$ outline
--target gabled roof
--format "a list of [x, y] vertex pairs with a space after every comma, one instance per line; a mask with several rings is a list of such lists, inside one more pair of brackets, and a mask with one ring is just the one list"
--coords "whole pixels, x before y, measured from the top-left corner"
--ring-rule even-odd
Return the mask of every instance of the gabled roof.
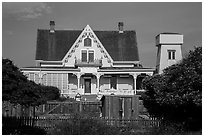
[[[38, 29], [37, 38], [36, 59], [36, 60], [53, 61], [59, 61], [63, 59], [63, 58], [74, 43], [81, 33], [83, 31], [73, 30], [55, 30], [55, 33], [51, 33], [47, 30]], [[136, 32], [134, 31], [125, 31], [122, 33], [117, 32], [119, 31], [94, 31], [94, 32], [107, 51], [114, 61], [139, 61], [138, 48], [137, 49]]]

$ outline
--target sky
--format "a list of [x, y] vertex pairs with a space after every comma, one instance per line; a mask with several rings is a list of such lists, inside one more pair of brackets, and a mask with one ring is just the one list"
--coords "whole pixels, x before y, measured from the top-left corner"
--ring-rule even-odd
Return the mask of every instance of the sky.
[[141, 64], [145, 67], [150, 67], [154, 68], [156, 64], [157, 47], [155, 45], [155, 38], [159, 33], [166, 32], [174, 32], [184, 34], [184, 43], [182, 46], [182, 52], [184, 57], [189, 51], [194, 49], [194, 46], [202, 46], [202, 2], [175, 2], [177, 3], [167, 2], [162, 3], [156, 2], [144, 2], [146, 3], [136, 2], [129, 3], [123, 2], [112, 2], [114, 3], [106, 2], [102, 3], [82, 2], [73, 3], [69, 2], [63, 3], [62, 2], [58, 3], [50, 2], [52, 3], [43, 3], [39, 2], [35, 3], [20, 3], [2, 2], [2, 54], [3, 58], [10, 58], [18, 67], [35, 66], [35, 58], [37, 35], [37, 29], [49, 29], [49, 21], [54, 20], [56, 29], [62, 30], [66, 29], [71, 30], [82, 30], [88, 23], [93, 30], [118, 30], [118, 22], [124, 22], [124, 30], [136, 30], [139, 54]]

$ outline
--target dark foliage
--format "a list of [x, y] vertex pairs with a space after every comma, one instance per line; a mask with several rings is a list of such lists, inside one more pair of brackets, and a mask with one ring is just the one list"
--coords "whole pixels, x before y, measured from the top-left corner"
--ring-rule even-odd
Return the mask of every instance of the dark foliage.
[[26, 82], [27, 82], [27, 79], [13, 63], [11, 60], [7, 59], [3, 59], [2, 62], [2, 99], [5, 100], [10, 101], [8, 100], [13, 100], [12, 98], [15, 93], [13, 92], [15, 91], [19, 88], [19, 84]]
[[115, 134], [119, 134], [117, 128], [112, 127], [108, 126], [104, 123], [101, 121], [97, 119], [92, 118], [88, 115], [84, 115], [77, 113], [76, 113], [72, 115], [73, 118], [68, 121], [61, 122], [57, 123], [56, 124], [55, 128], [51, 130], [48, 134], [57, 135], [101, 135], [110, 134], [114, 135]]
[[39, 93], [41, 96], [41, 101], [43, 104], [47, 101], [54, 100], [58, 99], [60, 96], [60, 90], [56, 87], [51, 86], [47, 86], [39, 85], [40, 91], [40, 93]]
[[15, 117], [2, 117], [2, 134], [5, 135], [46, 135], [46, 131], [45, 130], [38, 127], [35, 127], [30, 125], [30, 126], [22, 124], [22, 120], [19, 119]]
[[19, 126], [21, 127], [16, 127], [12, 128], [8, 127], [2, 127], [2, 134], [5, 135], [45, 135], [47, 134], [45, 130], [38, 127], [24, 126]]
[[52, 100], [59, 98], [60, 94], [59, 89], [55, 87], [45, 86], [41, 85], [29, 80], [27, 80], [26, 76], [24, 76], [22, 72], [15, 66], [11, 60], [7, 59], [3, 59], [2, 62], [2, 97], [3, 101], [8, 101], [11, 103], [15, 104], [19, 104], [23, 105], [27, 107], [30, 106], [34, 106], [38, 105], [43, 104], [47, 101]]
[[200, 46], [193, 51], [189, 51], [191, 52], [179, 63], [171, 66], [164, 70], [164, 73], [152, 76], [145, 79], [143, 83], [147, 91], [143, 96], [144, 101], [144, 105], [148, 110], [148, 111], [152, 116], [175, 123], [182, 124], [185, 130], [197, 130], [201, 129], [202, 123], [202, 50]]

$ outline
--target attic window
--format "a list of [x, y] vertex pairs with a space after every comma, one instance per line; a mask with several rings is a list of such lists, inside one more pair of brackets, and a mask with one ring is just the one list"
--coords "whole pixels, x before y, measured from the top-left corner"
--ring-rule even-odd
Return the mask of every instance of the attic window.
[[89, 62], [94, 62], [94, 51], [88, 51], [89, 55]]
[[86, 50], [82, 50], [82, 62], [87, 62], [87, 51]]
[[82, 62], [94, 62], [94, 51], [92, 50], [82, 50], [81, 53], [81, 58]]
[[84, 39], [84, 46], [87, 47], [91, 47], [92, 42], [90, 38], [89, 39], [88, 37]]

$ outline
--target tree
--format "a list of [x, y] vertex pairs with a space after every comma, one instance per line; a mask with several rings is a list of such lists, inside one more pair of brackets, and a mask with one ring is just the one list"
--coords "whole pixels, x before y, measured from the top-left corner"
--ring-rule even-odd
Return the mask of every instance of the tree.
[[13, 63], [11, 60], [7, 59], [3, 59], [2, 62], [2, 99], [8, 101], [12, 101], [12, 98], [14, 94], [14, 90], [15, 91], [19, 88], [19, 84], [22, 83], [27, 82], [27, 79]]
[[30, 106], [36, 106], [45, 103], [46, 101], [55, 99], [59, 98], [60, 94], [59, 89], [55, 87], [48, 86], [44, 86], [36, 83], [27, 79], [19, 69], [15, 66], [11, 60], [7, 59], [3, 59], [2, 62], [2, 91], [3, 101], [8, 101], [15, 104], [20, 104], [27, 107]]
[[49, 86], [39, 85], [41, 84], [38, 85], [40, 89], [39, 93], [40, 92], [41, 97], [39, 101], [39, 103], [40, 101], [42, 105], [43, 104], [47, 102], [45, 101], [55, 100], [59, 99], [60, 95], [60, 91], [57, 87]]
[[183, 123], [183, 126], [187, 129], [200, 129], [202, 125], [202, 47], [197, 47], [186, 56], [181, 62], [166, 68], [162, 74], [158, 74], [151, 77], [147, 77], [143, 82], [144, 86], [147, 90], [143, 97], [144, 101], [144, 105], [148, 110], [151, 115], [169, 121], [176, 123]]

